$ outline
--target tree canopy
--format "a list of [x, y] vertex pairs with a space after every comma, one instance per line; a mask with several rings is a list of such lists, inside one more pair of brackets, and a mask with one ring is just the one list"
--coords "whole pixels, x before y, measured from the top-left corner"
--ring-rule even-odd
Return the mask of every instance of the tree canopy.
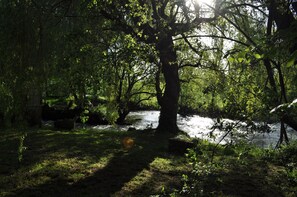
[[217, 117], [226, 117], [272, 121], [268, 111], [283, 103], [289, 103], [297, 97], [296, 68], [296, 1], [254, 0], [244, 1], [240, 0], [214, 1], [208, 4], [197, 1], [183, 0], [119, 0], [69, 1], [65, 0], [37, 1], [14, 1], [2, 0], [0, 4], [1, 16], [0, 20], [1, 30], [0, 34], [1, 68], [0, 99], [3, 104], [0, 108], [1, 123], [8, 126], [18, 122], [27, 122], [33, 125], [41, 121], [41, 104], [67, 103], [68, 108], [79, 108], [81, 116], [89, 115], [95, 111], [102, 114], [111, 122], [123, 123], [130, 110], [143, 106], [161, 109], [158, 131], [177, 133], [177, 113], [200, 113]]

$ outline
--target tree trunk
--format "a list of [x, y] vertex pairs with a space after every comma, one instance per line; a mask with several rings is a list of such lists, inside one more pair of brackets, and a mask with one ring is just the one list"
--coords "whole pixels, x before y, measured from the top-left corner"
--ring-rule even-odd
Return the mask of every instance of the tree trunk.
[[284, 141], [285, 139], [285, 141], [288, 145], [289, 140], [287, 134], [284, 123], [282, 120], [281, 122], [280, 137], [279, 141], [279, 145], [281, 145]]
[[116, 123], [120, 125], [124, 125], [125, 121], [126, 118], [130, 111], [129, 110], [119, 109], [118, 112], [119, 117], [117, 118]]
[[[276, 83], [274, 77], [274, 71], [271, 64], [271, 60], [267, 58], [264, 58], [263, 62], [267, 72], [269, 83], [272, 89], [274, 94], [272, 100], [274, 103], [278, 103], [278, 97], [277, 99], [278, 92]], [[266, 44], [270, 45], [271, 44], [269, 40], [272, 34], [273, 19], [272, 16], [271, 12], [269, 12], [268, 21], [267, 23], [266, 36], [268, 39], [268, 43]]]
[[157, 67], [158, 65], [158, 69], [155, 75], [155, 81], [156, 95], [159, 106], [160, 105], [161, 107], [163, 94], [160, 84], [161, 84], [160, 82], [161, 66], [158, 62]]
[[284, 77], [282, 73], [282, 70], [280, 64], [276, 64], [276, 67], [278, 71], [280, 84], [281, 90], [281, 96], [280, 100], [282, 104], [282, 99], [284, 99], [284, 103], [287, 103], [288, 101], [286, 93], [285, 83], [284, 81]]
[[178, 72], [177, 56], [172, 38], [172, 36], [168, 35], [160, 36], [160, 40], [156, 46], [159, 53], [162, 68], [162, 72], [164, 76], [166, 84], [164, 94], [161, 100], [161, 108], [159, 120], [158, 131], [161, 132], [178, 133], [177, 120], [178, 102], [180, 90], [180, 86]]
[[281, 120], [292, 128], [296, 131], [297, 131], [297, 122], [296, 117], [294, 120], [294, 118], [290, 116], [285, 114], [282, 118]]
[[41, 83], [42, 83], [44, 79], [42, 77], [44, 73], [44, 30], [42, 22], [41, 16], [39, 16], [39, 23], [37, 49], [37, 58], [33, 65], [34, 69], [34, 71], [30, 88], [28, 92], [27, 99], [28, 99], [26, 105], [26, 118], [29, 125], [30, 126], [34, 126], [38, 125], [39, 127], [41, 126], [42, 114], [42, 94]]
[[29, 125], [30, 126], [41, 126], [41, 119], [42, 109], [41, 102], [42, 98], [40, 89], [37, 84], [29, 90], [28, 94], [28, 98], [26, 108], [26, 118]]

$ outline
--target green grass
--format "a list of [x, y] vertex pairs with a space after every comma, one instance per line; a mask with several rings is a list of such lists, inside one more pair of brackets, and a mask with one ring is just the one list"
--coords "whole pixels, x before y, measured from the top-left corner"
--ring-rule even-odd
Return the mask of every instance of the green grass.
[[[19, 130], [2, 131], [0, 139], [0, 196], [151, 196], [268, 196], [297, 196], [297, 144], [277, 150], [265, 150], [245, 145], [227, 146], [218, 146], [205, 142], [199, 142], [196, 151], [192, 151], [188, 154], [188, 158], [169, 154], [167, 148], [169, 135], [156, 135], [152, 130], [131, 132], [86, 130], [82, 129], [73, 131], [54, 131], [49, 129]], [[122, 141], [128, 137], [134, 140], [134, 145], [130, 148], [124, 148]]]
[[[0, 196], [143, 196], [160, 193], [163, 187], [169, 188], [176, 187], [180, 184], [180, 176], [189, 169], [184, 157], [173, 156], [167, 153], [167, 140], [168, 136], [157, 136], [151, 131], [140, 131], [128, 132], [87, 130], [65, 131], [39, 130], [28, 130], [23, 132], [10, 131], [2, 132], [0, 140]], [[129, 137], [134, 140], [134, 146], [129, 149], [122, 146], [122, 138]]]

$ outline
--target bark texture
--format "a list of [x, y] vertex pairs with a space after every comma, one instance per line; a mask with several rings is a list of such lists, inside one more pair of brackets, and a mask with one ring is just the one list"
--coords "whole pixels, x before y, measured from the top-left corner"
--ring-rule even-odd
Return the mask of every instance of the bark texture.
[[158, 51], [162, 67], [162, 72], [164, 76], [166, 85], [164, 93], [160, 103], [161, 103], [161, 109], [160, 113], [158, 131], [163, 132], [178, 133], [177, 120], [178, 102], [180, 90], [180, 87], [178, 71], [177, 56], [173, 43], [172, 36], [166, 35], [161, 37], [159, 42], [156, 47]]

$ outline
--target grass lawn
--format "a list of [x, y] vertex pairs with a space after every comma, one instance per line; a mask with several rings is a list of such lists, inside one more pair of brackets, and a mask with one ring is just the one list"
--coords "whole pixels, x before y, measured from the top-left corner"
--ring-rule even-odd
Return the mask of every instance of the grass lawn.
[[198, 143], [198, 150], [190, 152], [188, 157], [173, 155], [168, 153], [168, 135], [156, 135], [153, 130], [124, 132], [116, 131], [101, 131], [89, 129], [80, 129], [72, 131], [54, 131], [50, 129], [27, 130], [22, 131], [16, 130], [2, 131], [0, 139], [0, 196], [97, 196], [183, 196], [293, 196], [297, 196], [297, 145], [278, 150], [265, 150], [238, 145], [234, 146], [218, 146], [214, 154], [214, 145], [204, 142]]
[[[0, 196], [145, 196], [160, 193], [163, 187], [169, 189], [180, 185], [181, 175], [189, 169], [184, 157], [174, 156], [167, 153], [167, 142], [168, 136], [157, 136], [151, 131], [133, 131], [129, 132], [89, 130], [61, 131], [44, 130], [26, 130], [25, 132], [15, 131], [2, 132], [0, 140]], [[131, 138], [133, 141], [133, 146], [129, 148], [123, 146], [123, 139], [129, 139], [131, 144]]]

